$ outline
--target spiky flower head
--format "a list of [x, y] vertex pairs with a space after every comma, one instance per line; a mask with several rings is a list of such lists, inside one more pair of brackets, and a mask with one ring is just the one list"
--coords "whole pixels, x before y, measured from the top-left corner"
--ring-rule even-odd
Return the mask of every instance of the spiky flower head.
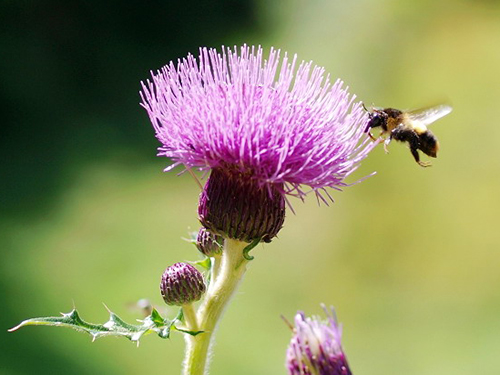
[[162, 296], [166, 304], [171, 305], [183, 305], [198, 301], [205, 292], [206, 288], [202, 275], [196, 268], [189, 264], [185, 263], [176, 263], [166, 269], [161, 278], [160, 289]]
[[196, 241], [196, 245], [199, 251], [205, 255], [209, 257], [214, 257], [212, 256], [218, 255], [222, 253], [223, 239], [221, 236], [215, 235], [207, 230], [206, 228], [202, 227], [199, 231], [197, 235]]
[[[201, 223], [213, 232], [227, 237], [250, 241], [258, 237], [268, 241], [277, 234], [284, 220], [284, 199], [287, 194], [303, 198], [308, 191], [303, 187], [308, 186], [324, 201], [325, 187], [339, 189], [347, 184], [343, 180], [356, 169], [359, 163], [375, 145], [364, 132], [368, 118], [360, 103], [356, 103], [339, 81], [331, 84], [323, 69], [308, 62], [297, 63], [297, 56], [291, 58], [272, 48], [266, 59], [262, 48], [244, 45], [238, 49], [223, 48], [220, 53], [214, 49], [200, 48], [199, 58], [189, 55], [176, 63], [171, 62], [152, 76], [152, 80], [142, 84], [142, 105], [147, 111], [160, 143], [159, 154], [173, 160], [167, 171], [179, 165], [212, 172], [207, 184], [214, 178], [228, 180], [228, 175], [231, 183], [218, 181], [211, 184], [217, 186], [219, 196], [237, 198], [226, 200], [223, 208], [219, 202], [212, 206], [210, 202], [213, 198], [205, 193], [201, 196], [199, 214]], [[241, 222], [241, 212], [233, 204], [239, 197], [249, 195], [244, 189], [259, 190], [246, 205], [245, 217], [251, 217], [250, 222]], [[269, 210], [273, 210], [273, 223], [257, 223], [256, 217], [269, 217]], [[258, 211], [264, 206], [270, 206], [265, 213]], [[211, 207], [200, 207], [209, 203]]]
[[327, 321], [321, 320], [318, 316], [306, 317], [303, 312], [298, 312], [295, 317], [295, 324], [294, 333], [288, 348], [286, 358], [286, 366], [290, 375], [352, 375], [341, 345], [341, 327], [337, 324], [333, 307], [330, 312], [323, 304], [322, 306], [327, 316]]

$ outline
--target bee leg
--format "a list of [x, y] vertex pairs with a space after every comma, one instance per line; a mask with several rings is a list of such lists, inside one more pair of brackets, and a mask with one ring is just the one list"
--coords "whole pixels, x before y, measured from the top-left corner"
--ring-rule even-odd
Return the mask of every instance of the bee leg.
[[410, 150], [416, 162], [422, 167], [427, 167], [431, 166], [431, 163], [429, 162], [420, 161], [420, 156], [418, 152], [418, 147], [419, 145], [418, 140], [413, 140], [409, 142], [410, 144]]
[[377, 139], [371, 134], [372, 133], [368, 131], [368, 134], [372, 141], [376, 141]]
[[420, 161], [417, 163], [422, 167], [431, 167], [432, 165], [432, 163], [427, 161], [428, 162]]
[[389, 153], [388, 146], [390, 143], [392, 139], [392, 137], [387, 138], [384, 142], [384, 150], [387, 155]]

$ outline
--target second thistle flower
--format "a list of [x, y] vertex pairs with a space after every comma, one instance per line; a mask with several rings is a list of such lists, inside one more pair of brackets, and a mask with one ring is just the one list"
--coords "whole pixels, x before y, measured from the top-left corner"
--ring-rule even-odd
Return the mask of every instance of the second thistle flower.
[[341, 345], [341, 330], [336, 321], [333, 308], [329, 312], [324, 305], [323, 308], [327, 316], [326, 321], [314, 316], [312, 317], [306, 317], [303, 312], [298, 312], [295, 317], [295, 324], [294, 333], [287, 351], [286, 364], [289, 375], [352, 375]]

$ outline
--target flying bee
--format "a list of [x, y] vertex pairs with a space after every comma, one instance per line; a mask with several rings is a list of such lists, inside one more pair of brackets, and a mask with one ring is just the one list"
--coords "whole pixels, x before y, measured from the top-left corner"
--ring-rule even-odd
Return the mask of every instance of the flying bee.
[[418, 150], [431, 157], [436, 158], [439, 147], [439, 143], [437, 139], [431, 131], [426, 127], [451, 112], [452, 108], [447, 105], [441, 105], [423, 109], [408, 111], [402, 111], [394, 108], [376, 109], [369, 111], [369, 120], [365, 130], [372, 139], [375, 140], [370, 131], [372, 128], [381, 127], [380, 137], [388, 135], [384, 142], [384, 148], [387, 153], [387, 147], [392, 140], [408, 143], [411, 153], [418, 164], [423, 167], [431, 166], [431, 162], [426, 162], [420, 161], [420, 156]]

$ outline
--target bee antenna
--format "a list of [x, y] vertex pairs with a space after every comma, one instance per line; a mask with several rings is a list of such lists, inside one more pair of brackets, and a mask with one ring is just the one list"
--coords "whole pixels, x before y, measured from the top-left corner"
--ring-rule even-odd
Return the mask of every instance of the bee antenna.
[[364, 102], [361, 102], [362, 106], [367, 113], [368, 111], [368, 110], [365, 105]]

